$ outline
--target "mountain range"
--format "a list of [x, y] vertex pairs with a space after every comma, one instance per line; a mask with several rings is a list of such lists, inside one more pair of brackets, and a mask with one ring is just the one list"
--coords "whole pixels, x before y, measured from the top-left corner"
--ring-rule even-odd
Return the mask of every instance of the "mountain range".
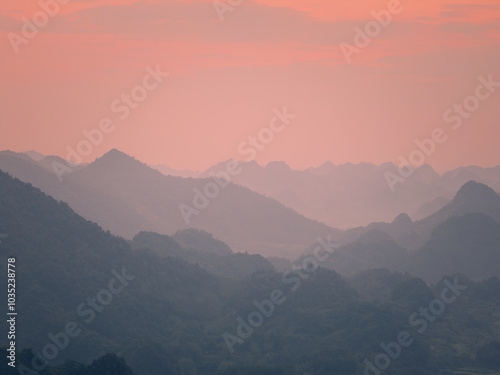
[[[234, 177], [232, 181], [274, 199], [308, 217], [322, 222], [333, 227], [344, 229], [366, 225], [378, 221], [390, 222], [401, 213], [406, 212], [414, 220], [420, 220], [434, 213], [448, 203], [461, 186], [471, 180], [485, 184], [500, 192], [500, 167], [484, 168], [474, 166], [457, 168], [440, 175], [427, 164], [417, 168], [413, 174], [403, 182], [396, 185], [394, 193], [389, 187], [385, 177], [386, 172], [397, 173], [398, 167], [392, 163], [377, 165], [369, 163], [333, 165], [329, 161], [318, 167], [313, 167], [303, 170], [294, 170], [283, 162], [271, 162], [263, 167], [254, 161], [241, 163], [242, 173]], [[176, 171], [163, 165], [153, 167], [165, 174], [194, 177], [205, 177], [224, 169], [229, 161], [220, 163], [202, 172]]]
[[[336, 165], [328, 162], [319, 167], [300, 171], [292, 169], [282, 162], [273, 162], [263, 167], [254, 162], [240, 162], [242, 173], [231, 178], [231, 184], [221, 190], [215, 199], [208, 198], [207, 207], [201, 210], [195, 208], [192, 200], [196, 198], [195, 188], [200, 192], [215, 180], [209, 177], [227, 166], [227, 162], [219, 164], [203, 172], [177, 171], [164, 166], [154, 166], [166, 175], [159, 174], [152, 168], [117, 150], [112, 150], [91, 164], [72, 166], [72, 173], [66, 173], [60, 182], [54, 172], [53, 163], [66, 164], [60, 157], [42, 155], [33, 151], [26, 153], [0, 152], [0, 168], [65, 202], [82, 215], [115, 234], [131, 239], [140, 231], [151, 231], [168, 235], [192, 227], [212, 233], [237, 251], [263, 254], [267, 256], [282, 256], [292, 259], [300, 254], [310, 243], [317, 233], [350, 242], [368, 229], [383, 227], [400, 245], [412, 249], [422, 246], [435, 225], [428, 220], [442, 221], [438, 217], [424, 221], [452, 201], [455, 193], [469, 180], [485, 183], [495, 189], [500, 189], [500, 167], [491, 168], [469, 167], [458, 168], [440, 176], [428, 165], [422, 166], [392, 193], [388, 187], [384, 177], [385, 171], [395, 171], [396, 165], [386, 163], [379, 166], [368, 163]], [[180, 211], [181, 204], [194, 209], [196, 213], [189, 213], [188, 224]], [[362, 227], [348, 230], [345, 236], [332, 226], [345, 229], [364, 223]], [[265, 228], [273, 223], [281, 223], [271, 234]], [[408, 229], [408, 222], [420, 223]]]
[[[412, 332], [412, 345], [387, 370], [387, 374], [412, 375], [461, 373], [467, 369], [496, 369], [499, 365], [494, 354], [500, 337], [500, 280], [488, 275], [496, 269], [498, 248], [498, 222], [484, 213], [452, 216], [435, 228], [427, 246], [411, 253], [436, 277], [435, 270], [426, 267], [437, 259], [443, 262], [442, 272], [453, 272], [457, 266], [471, 265], [465, 272], [475, 271], [480, 264], [484, 274], [471, 273], [475, 280], [452, 274], [439, 278], [430, 285], [410, 275], [383, 270], [365, 270], [347, 279], [323, 266], [305, 273], [279, 273], [267, 267], [245, 275], [217, 275], [210, 261], [233, 256], [234, 252], [222, 242], [206, 232], [190, 229], [170, 236], [142, 232], [131, 241], [113, 235], [75, 213], [66, 203], [56, 200], [30, 185], [0, 171], [0, 232], [7, 234], [0, 244], [0, 262], [7, 265], [7, 258], [16, 258], [18, 323], [17, 343], [20, 350], [32, 348], [38, 353], [48, 353], [45, 348], [55, 340], [60, 344], [56, 357], [50, 359], [50, 374], [91, 374], [94, 367], [107, 374], [130, 373], [121, 360], [106, 354], [111, 352], [123, 357], [135, 374], [216, 375], [293, 374], [362, 374], [367, 372], [366, 358], [372, 361], [381, 351], [380, 343], [390, 343], [403, 331]], [[450, 282], [463, 288], [459, 296], [424, 334], [417, 335], [408, 318], [414, 311], [437, 300]], [[364, 256], [373, 243], [393, 256], [405, 251], [386, 233], [375, 230], [364, 235], [357, 241], [366, 248], [352, 248], [353, 254]], [[473, 192], [484, 187], [469, 183], [455, 199], [468, 202]], [[78, 332], [62, 344], [61, 336], [69, 323], [77, 326]], [[245, 340], [228, 342], [226, 334], [237, 335], [246, 326]], [[255, 312], [264, 311], [262, 324], [248, 323]], [[280, 303], [269, 308], [268, 298], [275, 300], [277, 291], [281, 291]], [[470, 263], [472, 245], [482, 263]], [[0, 267], [0, 278], [7, 279], [7, 267]], [[6, 337], [6, 325], [0, 325], [0, 337]], [[439, 252], [439, 258], [430, 261], [426, 256]], [[7, 289], [2, 289], [0, 296], [6, 301]], [[375, 266], [377, 247], [371, 263]]]
[[[499, 263], [500, 265], [500, 196], [486, 185], [473, 181], [469, 181], [461, 187], [451, 202], [432, 215], [422, 220], [413, 222], [406, 214], [401, 214], [391, 223], [373, 223], [365, 227], [349, 230], [342, 237], [340, 242], [346, 244], [341, 247], [321, 265], [334, 270], [345, 276], [352, 276], [357, 273], [371, 269], [380, 268], [410, 273], [421, 278], [430, 283], [436, 282], [446, 274], [461, 273], [472, 279], [477, 280], [500, 275]], [[311, 254], [312, 248], [309, 248], [305, 255]]]
[[[207, 231], [225, 242], [235, 251], [294, 257], [300, 254], [307, 245], [319, 235], [337, 237], [341, 232], [322, 223], [307, 218], [277, 201], [254, 192], [249, 189], [232, 183], [221, 189], [216, 198], [205, 197], [206, 208], [197, 209], [197, 214], [190, 215], [188, 223], [180, 210], [181, 205], [194, 209], [204, 190], [208, 184], [215, 184], [214, 180], [205, 178], [197, 179], [166, 176], [135, 159], [117, 150], [112, 150], [89, 165], [78, 166], [70, 173], [63, 174], [62, 182], [43, 160], [50, 158], [52, 163], [58, 157], [47, 157], [37, 162], [25, 155], [8, 152], [0, 152], [0, 169], [38, 188], [57, 199], [67, 202], [73, 209], [84, 217], [97, 223], [114, 234], [130, 239], [143, 230], [172, 236], [177, 231], [193, 227]], [[59, 158], [61, 164], [66, 162]]]

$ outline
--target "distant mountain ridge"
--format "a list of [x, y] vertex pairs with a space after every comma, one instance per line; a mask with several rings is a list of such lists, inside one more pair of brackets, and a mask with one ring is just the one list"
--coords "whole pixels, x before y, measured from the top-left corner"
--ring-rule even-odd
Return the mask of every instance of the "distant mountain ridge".
[[238, 185], [230, 184], [197, 215], [192, 216], [192, 223], [186, 224], [179, 208], [180, 204], [193, 205], [194, 188], [202, 192], [206, 183], [213, 183], [213, 179], [197, 179], [166, 176], [135, 159], [117, 150], [112, 150], [92, 163], [65, 175], [61, 183], [52, 172], [32, 160], [27, 160], [17, 155], [0, 155], [0, 168], [25, 181], [30, 183], [56, 198], [67, 202], [73, 209], [86, 218], [94, 221], [113, 233], [131, 239], [141, 231], [150, 231], [170, 235], [177, 231], [192, 227], [204, 230], [225, 241], [234, 251], [295, 257], [312, 241], [319, 236], [339, 236], [341, 232], [324, 224], [306, 218], [276, 201]]
[[[414, 173], [402, 183], [397, 185], [394, 194], [389, 188], [383, 174], [387, 171], [397, 173], [397, 166], [392, 163], [385, 163], [378, 165], [367, 163], [335, 165], [328, 161], [318, 167], [311, 167], [304, 170], [294, 170], [283, 162], [272, 162], [262, 166], [254, 161], [240, 163], [244, 171], [232, 180], [237, 183], [279, 201], [283, 204], [310, 218], [323, 222], [328, 225], [343, 229], [367, 225], [373, 222], [389, 222], [402, 212], [406, 212], [414, 220], [419, 220], [434, 213], [452, 199], [456, 191], [469, 180], [485, 183], [500, 192], [500, 167], [484, 168], [474, 166], [457, 168], [440, 175], [429, 165], [424, 165], [416, 169]], [[164, 173], [172, 175], [196, 177], [207, 177], [212, 173], [222, 170], [227, 162], [221, 162], [203, 172], [176, 171], [164, 166], [156, 168]]]
[[452, 217], [456, 217], [474, 213], [479, 213], [487, 215], [491, 217], [498, 222], [500, 222], [500, 196], [492, 189], [486, 185], [475, 181], [469, 181], [462, 186], [456, 194], [453, 200], [438, 211], [432, 215], [415, 223], [414, 232], [418, 233], [422, 239], [410, 245], [411, 249], [428, 239], [431, 233], [436, 227]]
[[365, 227], [354, 228], [346, 231], [341, 240], [342, 242], [347, 243], [359, 238], [362, 234], [374, 229], [381, 230], [391, 235], [394, 240], [402, 246], [410, 250], [413, 250], [423, 245], [429, 238], [433, 230], [452, 216], [461, 216], [471, 213], [482, 213], [490, 216], [494, 219], [500, 222], [500, 195], [496, 193], [493, 189], [481, 183], [474, 181], [469, 181], [462, 186], [455, 195], [455, 197], [434, 213], [424, 219], [413, 222], [407, 214], [400, 214], [392, 223], [378, 222], [372, 223]]
[[[485, 168], [474, 166], [460, 167], [439, 175], [428, 165], [421, 166], [392, 192], [383, 176], [386, 171], [397, 172], [397, 166], [392, 163], [385, 163], [378, 165], [367, 163], [335, 165], [328, 161], [320, 166], [299, 170], [292, 169], [286, 163], [278, 161], [262, 166], [254, 161], [240, 163], [243, 172], [232, 178], [232, 182], [246, 187], [258, 193], [276, 200], [310, 219], [316, 220], [336, 228], [347, 229], [367, 225], [374, 222], [390, 222], [402, 212], [406, 212], [414, 221], [423, 219], [436, 212], [453, 199], [457, 190], [470, 179], [480, 182], [500, 192], [500, 167]], [[176, 170], [165, 165], [150, 166], [165, 175], [173, 177], [196, 178], [209, 178], [210, 174], [224, 169], [228, 161], [217, 164], [204, 171]], [[65, 163], [60, 157], [47, 156], [37, 162], [52, 173], [52, 162]], [[19, 157], [27, 158], [31, 153], [37, 160], [44, 156], [33, 151], [21, 154], [11, 153]], [[82, 169], [86, 165], [79, 165], [72, 170]]]
[[[500, 275], [500, 195], [486, 185], [470, 180], [460, 188], [452, 201], [434, 214], [422, 220], [414, 222], [405, 214], [401, 214], [391, 223], [373, 223], [367, 226], [346, 231], [339, 242], [344, 245], [321, 264], [349, 278], [357, 273], [380, 268], [384, 268], [393, 271], [408, 272], [429, 282], [435, 282], [447, 274], [461, 273], [474, 280], [480, 280]], [[310, 254], [311, 248], [304, 254]]]

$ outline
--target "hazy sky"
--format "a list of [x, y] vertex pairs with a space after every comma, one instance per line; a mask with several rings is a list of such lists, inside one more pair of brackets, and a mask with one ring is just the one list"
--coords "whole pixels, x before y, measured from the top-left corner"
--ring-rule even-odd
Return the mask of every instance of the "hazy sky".
[[[269, 126], [275, 108], [297, 115], [272, 141], [256, 152], [258, 163], [280, 159], [297, 168], [320, 164], [327, 160], [338, 163], [367, 161], [377, 163], [389, 161], [397, 162], [400, 155], [407, 157], [415, 148], [415, 139], [428, 138], [435, 128], [441, 127], [448, 138], [425, 160], [440, 171], [463, 165], [475, 164], [489, 166], [500, 164], [500, 87], [481, 88], [478, 95], [484, 99], [474, 99], [480, 76], [500, 83], [500, 1], [401, 0], [397, 12], [379, 33], [373, 27], [370, 44], [353, 53], [349, 64], [339, 46], [344, 42], [355, 46], [356, 27], [363, 29], [373, 18], [372, 12], [387, 12], [389, 4], [397, 1], [360, 0], [352, 1], [322, 0], [244, 0], [219, 17], [212, 1], [193, 1], [73, 0], [64, 5], [50, 6], [45, 26], [41, 3], [52, 3], [56, 0], [1, 0], [0, 15], [0, 117], [2, 126], [0, 149], [19, 151], [34, 149], [45, 154], [65, 155], [67, 146], [74, 148], [85, 139], [82, 130], [97, 129], [102, 119], [109, 118], [115, 129], [103, 136], [103, 142], [92, 147], [85, 161], [91, 161], [115, 147], [149, 164], [163, 163], [175, 168], [201, 169], [230, 158], [246, 158], [237, 151], [243, 141]], [[474, 110], [456, 131], [451, 127], [460, 121], [449, 111], [447, 123], [442, 115], [471, 95], [466, 105]], [[142, 100], [127, 114], [123, 108], [122, 97], [132, 92]], [[148, 67], [170, 73], [169, 77], [152, 77], [143, 82]], [[35, 32], [26, 24], [34, 19], [40, 25]], [[225, 4], [237, 4], [238, 0], [225, 0]]]

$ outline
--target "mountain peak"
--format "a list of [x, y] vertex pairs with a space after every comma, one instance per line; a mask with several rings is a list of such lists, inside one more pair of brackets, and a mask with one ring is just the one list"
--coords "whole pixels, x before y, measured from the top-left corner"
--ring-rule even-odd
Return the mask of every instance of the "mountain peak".
[[434, 173], [436, 173], [434, 169], [431, 165], [427, 164], [422, 164], [421, 166], [417, 168], [418, 170]]
[[108, 159], [112, 158], [113, 159], [117, 159], [119, 158], [123, 160], [125, 158], [134, 159], [134, 158], [115, 148], [112, 149], [100, 157], [98, 160], [103, 159]]
[[282, 161], [270, 161], [265, 167], [266, 169], [279, 170], [289, 170], [291, 169], [286, 162]]
[[401, 213], [396, 217], [392, 223], [392, 224], [397, 226], [400, 227], [410, 227], [413, 223], [413, 222], [409, 216], [409, 215], [405, 213]]
[[89, 165], [102, 165], [113, 166], [130, 165], [131, 163], [136, 164], [144, 164], [133, 157], [132, 157], [117, 149], [112, 149], [106, 153]]
[[425, 182], [429, 183], [440, 178], [440, 175], [428, 164], [424, 164], [417, 169], [417, 170], [421, 178], [423, 178]]
[[144, 177], [144, 173], [150, 174], [151, 172], [161, 174], [159, 171], [155, 170], [133, 157], [128, 155], [117, 149], [112, 149], [87, 166], [79, 171], [78, 174], [85, 175], [91, 175], [99, 180], [105, 176], [108, 176], [117, 174], [125, 174], [129, 176], [140, 176]]
[[484, 184], [471, 180], [464, 184], [460, 189], [455, 196], [454, 201], [457, 202], [474, 202], [483, 201], [481, 202], [499, 200], [500, 198], [496, 192], [488, 186]]

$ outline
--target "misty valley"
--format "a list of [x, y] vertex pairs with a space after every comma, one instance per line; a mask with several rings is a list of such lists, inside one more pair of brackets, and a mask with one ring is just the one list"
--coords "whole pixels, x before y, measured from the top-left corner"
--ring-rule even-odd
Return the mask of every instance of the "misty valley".
[[[16, 280], [11, 289], [2, 288], [2, 300], [11, 302], [7, 323], [1, 325], [0, 336], [9, 339], [3, 346], [2, 374], [80, 375], [225, 374], [394, 374], [403, 375], [432, 374], [469, 375], [500, 373], [500, 200], [500, 168], [466, 167], [439, 175], [424, 165], [398, 189], [398, 207], [383, 204], [393, 194], [385, 183], [384, 171], [397, 171], [397, 165], [351, 164], [296, 171], [285, 164], [223, 163], [195, 176], [181, 177], [173, 170], [165, 174], [118, 150], [112, 150], [91, 163], [78, 165], [60, 181], [51, 164], [66, 161], [53, 155], [35, 159], [28, 153], [0, 152], [0, 255], [2, 280]], [[324, 223], [318, 206], [333, 207], [337, 201], [353, 202], [352, 193], [361, 189], [368, 201], [351, 218], [379, 215], [381, 220], [341, 230]], [[186, 221], [179, 207], [193, 203], [193, 194], [218, 181], [213, 176], [219, 176], [220, 192]], [[330, 192], [313, 186], [337, 186]], [[290, 204], [290, 191], [301, 203]]]

